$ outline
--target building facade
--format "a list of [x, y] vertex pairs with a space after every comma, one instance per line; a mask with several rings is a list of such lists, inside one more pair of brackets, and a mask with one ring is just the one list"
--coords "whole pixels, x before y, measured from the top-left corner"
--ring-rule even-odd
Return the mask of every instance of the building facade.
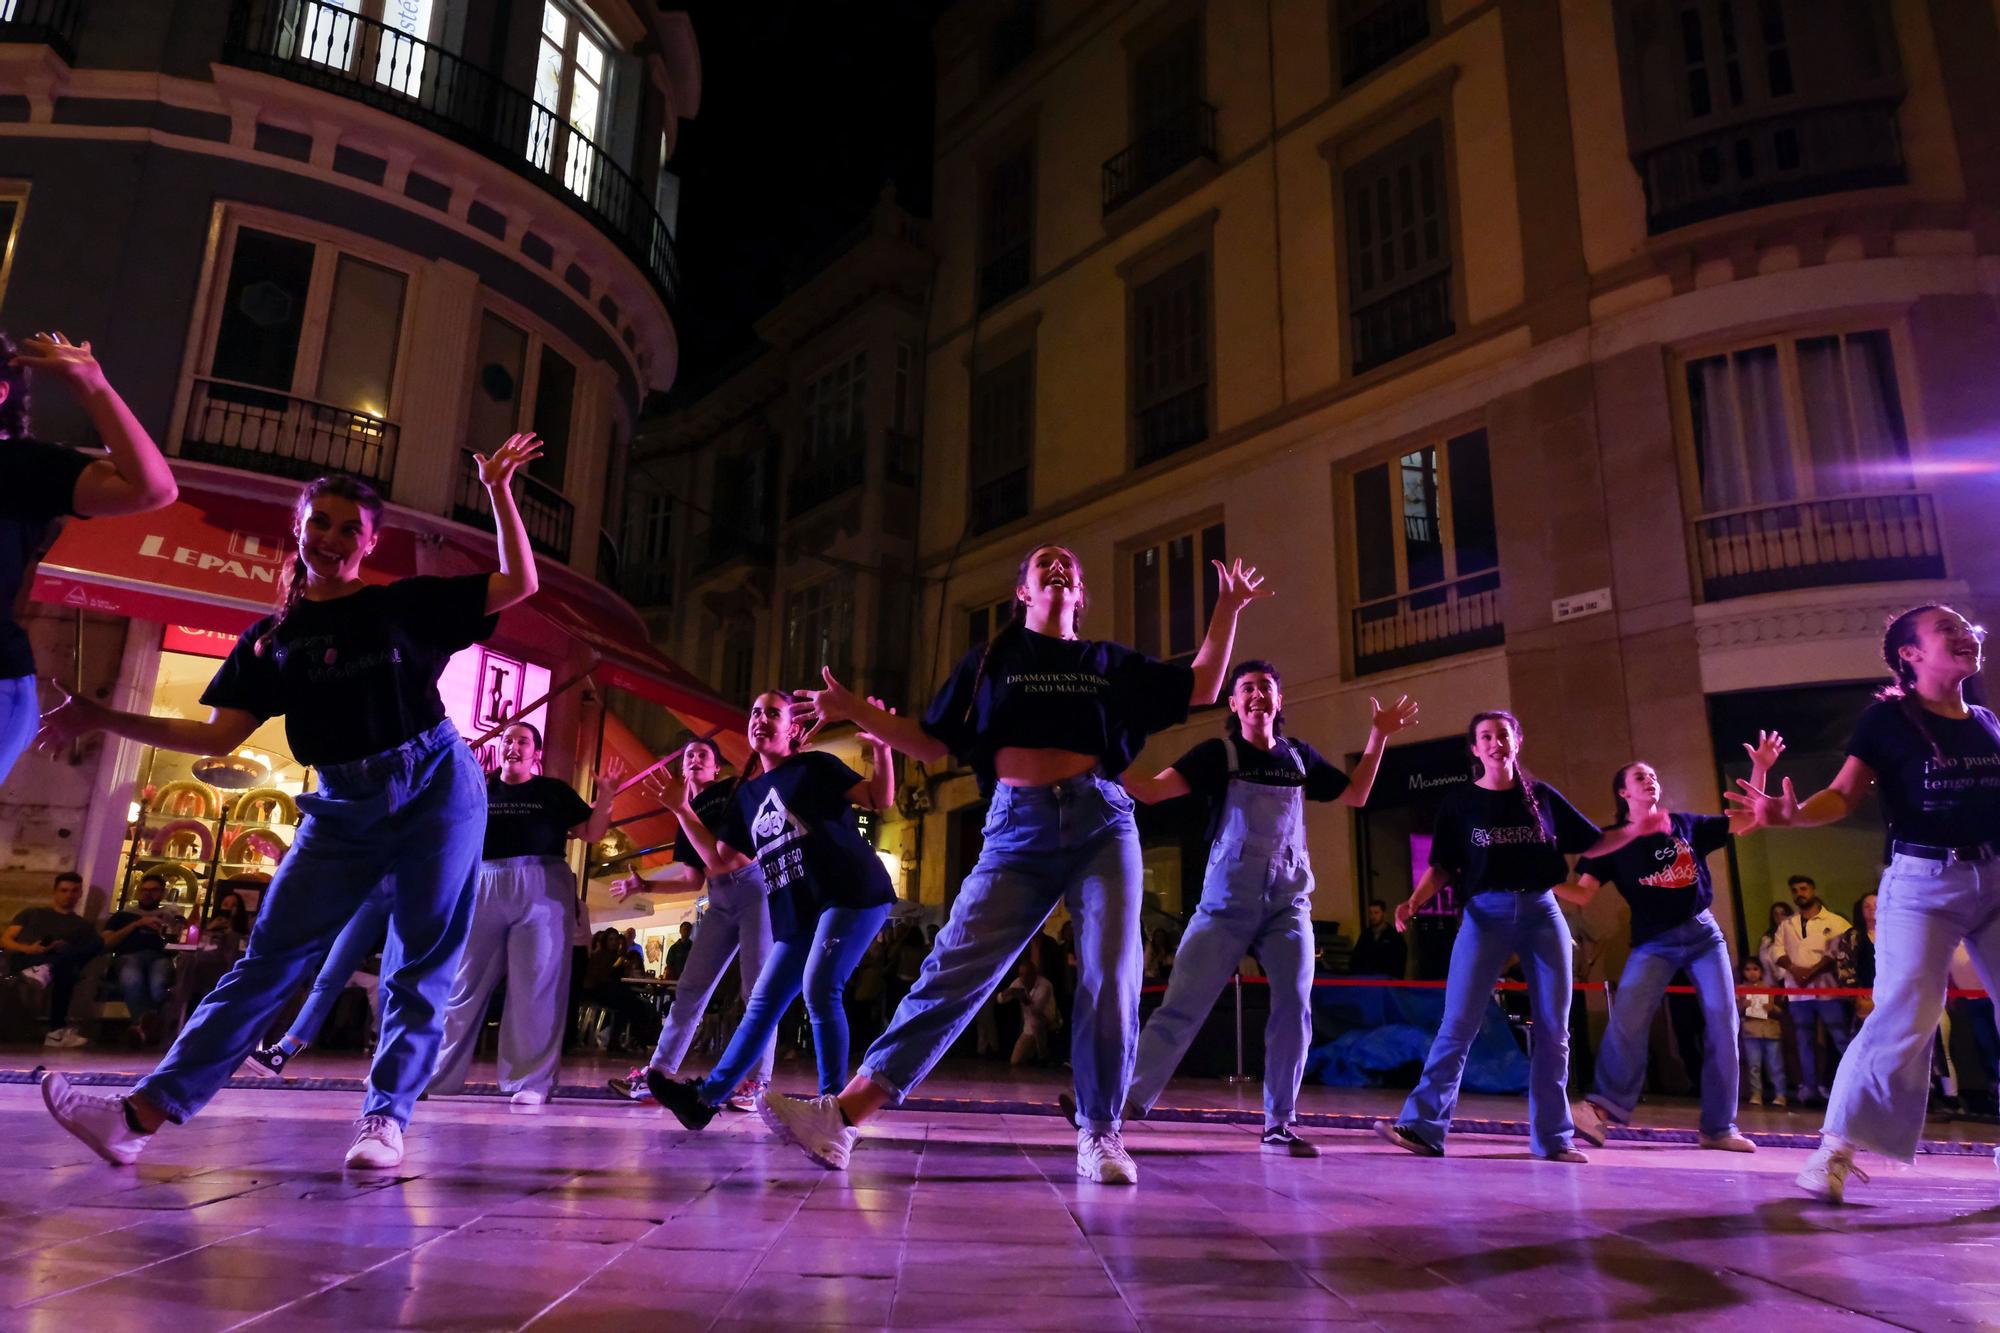
[[[1209, 558], [1249, 558], [1279, 591], [1246, 613], [1236, 655], [1271, 657], [1284, 673], [1288, 729], [1337, 757], [1359, 750], [1373, 697], [1417, 697], [1424, 725], [1396, 742], [1368, 810], [1311, 809], [1317, 916], [1354, 925], [1366, 900], [1407, 894], [1439, 793], [1470, 775], [1460, 734], [1475, 709], [1509, 707], [1524, 720], [1526, 764], [1605, 820], [1614, 769], [1637, 757], [1659, 767], [1676, 809], [1716, 810], [1759, 725], [1788, 733], [1787, 771], [1808, 789], [1835, 771], [1853, 719], [1883, 675], [1878, 636], [1888, 613], [1933, 597], [1990, 617], [2000, 606], [1995, 463], [2000, 111], [1982, 89], [2000, 42], [1989, 0], [1276, 0], [1260, 5], [1174, 0], [963, 0], [938, 25], [935, 250], [917, 567], [924, 598], [912, 666], [915, 700], [1000, 622], [1021, 556], [1045, 540], [1075, 548], [1094, 592], [1086, 630], [1170, 658], [1192, 654], [1214, 594]], [[1788, 872], [1811, 872], [1840, 911], [1874, 883], [1880, 836], [1866, 815], [1833, 830], [1763, 834], [1731, 852], [1716, 915], [1755, 940]], [[929, 774], [921, 893], [946, 900], [976, 850], [980, 806], [969, 774]], [[1204, 860], [1197, 820], [1160, 813], [1147, 828], [1149, 889], [1167, 912], [1190, 911]], [[1158, 767], [1222, 723], [1213, 709], [1154, 741], [1140, 762]], [[1621, 910], [1605, 896], [1590, 925], [1610, 933]]]
[[[298, 480], [339, 471], [371, 481], [390, 502], [378, 561], [386, 575], [491, 568], [491, 519], [471, 458], [518, 430], [537, 431], [546, 450], [515, 486], [547, 591], [445, 678], [451, 710], [469, 736], [526, 706], [549, 734], [548, 771], [574, 780], [593, 760], [602, 692], [658, 665], [624, 652], [644, 637], [631, 610], [598, 585], [615, 573], [616, 544], [605, 516], [642, 403], [676, 377], [673, 142], [700, 102], [701, 66], [687, 18], [630, 0], [83, 0], [22, 0], [0, 7], [0, 226], [6, 246], [0, 318], [14, 333], [53, 327], [93, 341], [111, 379], [173, 461], [182, 502], [133, 523], [72, 525], [44, 562], [32, 624], [43, 674], [120, 707], [188, 713], [232, 634], [270, 598]], [[24, 759], [0, 796], [14, 836], [3, 879], [12, 892], [39, 893], [50, 870], [74, 866], [115, 897], [137, 864], [171, 866], [177, 896], [237, 877], [253, 883], [283, 851], [293, 798], [307, 780], [272, 722], [249, 745], [268, 774], [254, 800], [204, 783], [189, 759], [113, 740], [56, 760]], [[53, 389], [35, 403], [39, 435], [89, 445], [83, 417]]]

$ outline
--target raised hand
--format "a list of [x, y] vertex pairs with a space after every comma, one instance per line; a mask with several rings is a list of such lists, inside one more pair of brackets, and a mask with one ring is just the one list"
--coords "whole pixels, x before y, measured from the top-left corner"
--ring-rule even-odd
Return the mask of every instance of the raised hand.
[[635, 874], [614, 880], [607, 890], [614, 901], [622, 903], [629, 898], [643, 893], [645, 889], [644, 881]]
[[1739, 792], [1725, 792], [1725, 800], [1735, 808], [1731, 814], [1747, 814], [1753, 822], [1750, 827], [1787, 827], [1795, 821], [1800, 805], [1790, 778], [1785, 778], [1776, 794], [1758, 788], [1746, 780], [1738, 780]]
[[93, 702], [72, 695], [58, 684], [55, 688], [60, 697], [58, 704], [43, 714], [32, 746], [39, 752], [52, 757], [74, 743], [102, 728], [102, 710]]
[[474, 454], [481, 482], [489, 491], [507, 488], [515, 472], [542, 454], [543, 446], [537, 435], [531, 432], [521, 432], [510, 436], [502, 445], [490, 454]]
[[829, 667], [822, 667], [824, 687], [817, 690], [799, 690], [793, 692], [791, 714], [794, 721], [806, 728], [805, 735], [808, 739], [827, 723], [855, 720], [861, 706], [861, 700], [836, 678]]
[[1774, 767], [1786, 747], [1783, 737], [1779, 732], [1759, 730], [1759, 741], [1755, 745], [1745, 742], [1744, 747], [1754, 766], [1767, 771]]
[[1239, 557], [1226, 566], [1220, 561], [1211, 561], [1218, 574], [1218, 609], [1239, 610], [1250, 603], [1274, 595], [1275, 589], [1269, 588], [1254, 566], [1248, 564]]
[[[884, 740], [870, 732], [861, 731], [858, 738], [862, 743], [873, 747], [878, 751], [887, 752], [890, 748]], [[869, 696], [868, 703], [878, 710], [891, 716], [896, 715], [897, 710], [878, 697]]]
[[646, 780], [645, 789], [666, 808], [672, 811], [681, 811], [688, 808], [689, 794], [685, 777], [662, 768]]
[[105, 377], [88, 341], [73, 344], [61, 332], [37, 332], [20, 343], [11, 364], [34, 371], [51, 374], [63, 380], [74, 388], [90, 388], [104, 385]]
[[1416, 911], [1416, 904], [1411, 900], [1407, 899], [1397, 905], [1393, 914], [1394, 925], [1399, 933], [1404, 933], [1408, 931]]
[[1404, 695], [1399, 697], [1386, 708], [1376, 698], [1370, 697], [1372, 729], [1385, 737], [1418, 723], [1419, 705]]
[[594, 789], [599, 792], [610, 791], [616, 793], [629, 768], [621, 756], [612, 755], [607, 758], [595, 776]]

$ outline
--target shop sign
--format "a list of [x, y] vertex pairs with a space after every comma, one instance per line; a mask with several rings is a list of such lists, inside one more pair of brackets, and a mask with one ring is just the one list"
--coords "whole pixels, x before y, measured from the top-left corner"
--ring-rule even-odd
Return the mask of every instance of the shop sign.
[[225, 658], [233, 648], [239, 636], [235, 634], [170, 623], [165, 629], [162, 644], [163, 651], [177, 652], [218, 659]]

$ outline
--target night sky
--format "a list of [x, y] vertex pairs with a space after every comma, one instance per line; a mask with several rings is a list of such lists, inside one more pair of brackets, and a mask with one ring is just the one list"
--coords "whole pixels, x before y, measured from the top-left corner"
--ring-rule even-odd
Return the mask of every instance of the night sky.
[[683, 123], [672, 166], [682, 177], [678, 236], [683, 296], [677, 320], [683, 359], [674, 399], [679, 400], [755, 344], [751, 324], [810, 272], [810, 264], [864, 217], [885, 182], [894, 182], [903, 205], [921, 216], [929, 215], [933, 100], [930, 27], [947, 0], [666, 0], [662, 8], [684, 8], [692, 18], [703, 67], [703, 100], [698, 118]]

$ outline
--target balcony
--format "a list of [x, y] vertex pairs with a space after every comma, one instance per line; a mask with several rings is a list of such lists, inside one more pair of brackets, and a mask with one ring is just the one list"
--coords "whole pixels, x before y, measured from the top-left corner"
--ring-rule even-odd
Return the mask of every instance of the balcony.
[[354, 410], [226, 380], [199, 378], [193, 380], [185, 423], [174, 451], [179, 457], [302, 481], [327, 473], [342, 473], [366, 480], [386, 496], [390, 491], [399, 439], [398, 424]]
[[740, 558], [761, 558], [770, 555], [770, 543], [762, 534], [762, 525], [755, 519], [732, 521], [721, 515], [716, 515], [714, 523], [704, 535], [694, 558], [694, 573], [699, 576], [708, 574]]
[[[1341, 81], [1343, 86], [1352, 84], [1429, 36], [1429, 0], [1380, 0], [1365, 12], [1343, 20], [1339, 37]], [[1342, 11], [1352, 11], [1364, 7], [1350, 3]]]
[[67, 63], [74, 64], [76, 39], [82, 20], [84, 0], [0, 0], [0, 43], [13, 44], [48, 45]]
[[234, 0], [223, 58], [229, 63], [348, 97], [426, 128], [508, 167], [586, 218], [646, 273], [661, 299], [671, 310], [677, 295], [677, 265], [672, 236], [638, 183], [597, 145], [529, 97], [447, 49], [320, 0]]
[[1030, 477], [1028, 469], [1024, 467], [1005, 475], [972, 487], [969, 500], [968, 533], [974, 535], [990, 531], [1027, 514], [1030, 507]]
[[1735, 212], [1833, 192], [1903, 184], [1906, 177], [1896, 113], [1899, 97], [1882, 98], [1816, 107], [1750, 120], [1634, 153], [1633, 160], [1645, 187], [1649, 232], [1655, 234]]
[[[524, 472], [517, 473], [516, 500], [533, 550], [566, 563], [570, 557], [575, 508], [560, 491]], [[494, 528], [490, 498], [480, 480], [474, 453], [462, 450], [461, 468], [455, 485], [452, 518], [462, 523], [488, 530]]]
[[1349, 316], [1354, 358], [1353, 373], [1358, 375], [1453, 334], [1455, 328], [1451, 310], [1451, 271], [1447, 269], [1354, 309]]
[[1209, 431], [1207, 415], [1208, 385], [1203, 383], [1181, 391], [1138, 410], [1135, 416], [1135, 464], [1140, 467], [1207, 439]]
[[796, 517], [860, 485], [865, 477], [865, 450], [860, 439], [855, 440], [815, 459], [801, 461], [792, 473], [787, 486], [787, 515]]
[[1704, 599], [1711, 601], [1804, 588], [1863, 583], [1945, 578], [1945, 564], [1931, 496], [1920, 492], [1897, 492], [1747, 508], [1701, 517], [1692, 526]]
[[1216, 161], [1216, 108], [1203, 102], [1192, 102], [1160, 118], [1135, 141], [1106, 161], [1102, 169], [1102, 212], [1109, 215], [1188, 164], [1199, 160]]
[[1366, 675], [1502, 644], [1505, 638], [1499, 598], [1500, 578], [1497, 568], [1411, 592], [1360, 604], [1352, 610], [1352, 636], [1356, 675]]
[[979, 292], [979, 307], [982, 311], [995, 305], [1008, 296], [1027, 287], [1030, 277], [1030, 246], [1025, 242], [1021, 242], [997, 254], [980, 267], [978, 278]]

